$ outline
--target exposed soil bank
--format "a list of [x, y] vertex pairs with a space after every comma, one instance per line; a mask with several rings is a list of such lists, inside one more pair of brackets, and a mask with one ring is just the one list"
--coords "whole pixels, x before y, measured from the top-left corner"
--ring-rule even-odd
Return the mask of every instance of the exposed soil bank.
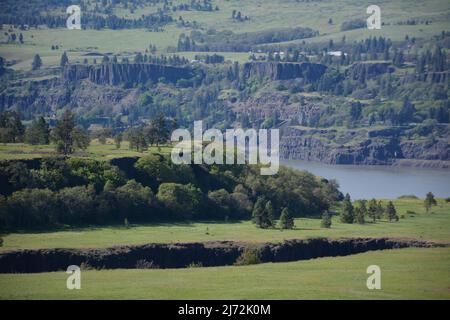
[[108, 269], [121, 268], [135, 268], [139, 265], [152, 265], [161, 268], [183, 268], [192, 263], [200, 263], [204, 266], [217, 266], [232, 265], [246, 247], [254, 247], [260, 250], [261, 262], [283, 262], [309, 259], [330, 256], [342, 256], [376, 250], [412, 247], [430, 247], [445, 246], [449, 244], [441, 244], [412, 240], [404, 240], [384, 238], [361, 238], [333, 240], [324, 238], [302, 240], [292, 240], [281, 243], [272, 243], [254, 244], [239, 242], [224, 241], [220, 242], [161, 244], [152, 244], [133, 246], [125, 246], [100, 249], [54, 249], [20, 250], [8, 251], [0, 253], [0, 273], [21, 273], [44, 272], [64, 270], [70, 265], [80, 265], [84, 263], [95, 268], [104, 268]]

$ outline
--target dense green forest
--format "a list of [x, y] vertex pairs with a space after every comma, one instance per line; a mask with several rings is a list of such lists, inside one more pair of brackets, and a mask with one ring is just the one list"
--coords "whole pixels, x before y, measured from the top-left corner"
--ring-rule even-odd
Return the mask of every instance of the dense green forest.
[[72, 225], [124, 223], [124, 219], [133, 223], [159, 221], [201, 220], [216, 220], [221, 221], [241, 219], [250, 219], [255, 201], [270, 201], [273, 205], [274, 219], [279, 216], [283, 208], [287, 208], [296, 217], [321, 214], [342, 197], [335, 182], [320, 179], [308, 173], [282, 168], [277, 176], [269, 177], [260, 176], [258, 168], [241, 165], [223, 167], [219, 166], [193, 165], [172, 165], [169, 155], [154, 154], [140, 158], [119, 158], [110, 162], [79, 158], [51, 158], [39, 160], [2, 162], [0, 166], [1, 188], [1, 220], [2, 228], [33, 228]]

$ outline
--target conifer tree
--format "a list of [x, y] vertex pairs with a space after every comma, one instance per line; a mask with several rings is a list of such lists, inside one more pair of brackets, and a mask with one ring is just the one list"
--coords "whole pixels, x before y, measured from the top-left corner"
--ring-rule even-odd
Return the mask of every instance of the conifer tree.
[[283, 208], [282, 212], [281, 213], [279, 224], [281, 229], [292, 229], [294, 226], [294, 220], [290, 213], [288, 208]]
[[330, 213], [327, 211], [326, 211], [322, 214], [321, 227], [324, 228], [330, 228], [332, 224], [332, 221]]
[[394, 220], [398, 221], [399, 218], [398, 217], [395, 207], [392, 202], [393, 201], [389, 201], [387, 206], [386, 209], [386, 218], [390, 221]]
[[424, 201], [424, 205], [427, 213], [428, 213], [430, 209], [433, 205], [437, 205], [437, 203], [432, 192], [428, 192]]
[[347, 193], [343, 201], [342, 206], [342, 210], [340, 216], [340, 218], [341, 222], [346, 223], [353, 223], [354, 217], [354, 210], [353, 206], [351, 202], [350, 195]]
[[67, 52], [64, 52], [61, 57], [60, 64], [61, 67], [63, 67], [67, 64], [69, 63], [68, 57], [66, 53]]

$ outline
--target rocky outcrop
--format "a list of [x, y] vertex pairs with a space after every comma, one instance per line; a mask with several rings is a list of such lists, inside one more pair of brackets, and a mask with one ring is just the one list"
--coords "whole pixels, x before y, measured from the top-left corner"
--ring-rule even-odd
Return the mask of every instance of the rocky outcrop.
[[351, 78], [351, 79], [356, 80], [370, 79], [382, 74], [387, 73], [391, 73], [395, 71], [395, 68], [388, 62], [359, 62], [355, 63], [348, 68], [345, 74]]
[[283, 129], [283, 134], [280, 141], [280, 155], [285, 159], [291, 159], [320, 162], [330, 164], [382, 165], [415, 166], [438, 168], [448, 168], [450, 160], [450, 141], [446, 138], [431, 140], [409, 140], [405, 137], [407, 128], [394, 127], [379, 129], [362, 129], [339, 131], [332, 129], [302, 129], [295, 127]]
[[321, 64], [311, 63], [303, 62], [305, 63], [295, 63], [273, 62], [249, 62], [244, 64], [243, 69], [243, 75], [247, 78], [251, 77], [266, 78], [272, 80], [285, 80], [299, 78], [303, 78], [309, 81], [316, 81], [323, 75], [326, 70], [326, 66]]
[[115, 63], [105, 63], [98, 65], [87, 65], [75, 64], [67, 65], [63, 71], [63, 80], [72, 82], [81, 80], [88, 79], [94, 83], [101, 85], [113, 85], [126, 84], [131, 85], [145, 83], [149, 81], [157, 81], [161, 78], [171, 82], [192, 77], [191, 71], [187, 68], [169, 66], [146, 63], [133, 63], [129, 64]]
[[226, 241], [218, 242], [190, 243], [160, 244], [151, 244], [135, 246], [126, 246], [101, 249], [49, 249], [8, 251], [0, 253], [0, 273], [21, 273], [44, 272], [66, 270], [69, 265], [79, 265], [83, 263], [95, 268], [113, 269], [118, 268], [133, 268], [149, 266], [161, 268], [184, 268], [193, 263], [200, 263], [204, 266], [215, 266], [232, 265], [240, 255], [246, 247], [255, 248], [259, 253], [261, 262], [283, 262], [309, 259], [330, 256], [342, 256], [376, 250], [412, 247], [423, 247], [444, 246], [448, 244], [439, 244], [413, 240], [400, 240], [385, 238], [362, 238], [333, 240], [324, 238], [302, 240], [292, 240], [281, 243], [268, 243], [258, 244]]
[[372, 132], [370, 138], [367, 130], [351, 131], [338, 135], [335, 130], [302, 130], [294, 128], [285, 129], [280, 144], [280, 155], [285, 159], [293, 159], [320, 162], [331, 164], [359, 164], [370, 165], [391, 164], [396, 158], [404, 158], [396, 136], [385, 136], [381, 131], [378, 136]]
[[400, 146], [403, 154], [405, 158], [411, 159], [422, 160], [434, 160], [445, 161], [450, 160], [450, 141], [447, 139], [441, 139], [436, 141], [422, 140], [409, 140], [402, 142]]

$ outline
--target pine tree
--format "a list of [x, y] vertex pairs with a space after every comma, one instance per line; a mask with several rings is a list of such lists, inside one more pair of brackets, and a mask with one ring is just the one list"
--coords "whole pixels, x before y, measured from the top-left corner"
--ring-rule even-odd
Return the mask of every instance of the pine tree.
[[114, 137], [114, 141], [115, 143], [116, 149], [120, 149], [121, 145], [121, 144], [123, 137], [121, 133], [119, 133]]
[[265, 204], [265, 202], [263, 198], [261, 197], [259, 197], [256, 202], [253, 209], [252, 214], [252, 220], [258, 227], [262, 227], [264, 218]]
[[386, 218], [390, 221], [394, 220], [398, 221], [399, 218], [398, 217], [395, 207], [392, 202], [393, 201], [389, 201], [389, 202], [386, 208]]
[[427, 213], [428, 213], [430, 208], [434, 205], [437, 205], [437, 203], [432, 192], [428, 192], [424, 201], [424, 205]]
[[66, 53], [67, 52], [64, 52], [61, 57], [60, 64], [61, 67], [63, 67], [67, 64], [69, 63], [68, 57]]
[[340, 216], [340, 218], [341, 222], [346, 223], [353, 223], [354, 217], [354, 210], [353, 206], [351, 202], [350, 195], [347, 193], [343, 201], [342, 206], [342, 210]]
[[288, 208], [283, 208], [282, 212], [281, 213], [279, 224], [281, 229], [293, 229], [294, 227], [294, 220], [292, 216], [291, 216]]
[[273, 207], [271, 201], [267, 201], [267, 202], [262, 198], [261, 197], [256, 201], [252, 214], [252, 218], [253, 222], [259, 227], [262, 228], [269, 228], [274, 226], [273, 213]]
[[332, 219], [330, 213], [327, 211], [326, 211], [322, 214], [321, 227], [324, 228], [330, 228], [332, 224]]
[[74, 116], [68, 109], [64, 114], [61, 120], [57, 121], [56, 125], [52, 132], [51, 136], [52, 140], [56, 143], [56, 148], [58, 152], [65, 155], [70, 154], [74, 152], [76, 148], [82, 149], [86, 149], [89, 144], [89, 137], [83, 132], [75, 127], [75, 121]]
[[49, 144], [50, 132], [48, 124], [42, 116], [38, 120], [34, 120], [30, 126], [26, 131], [25, 136], [25, 142], [33, 145], [40, 144]]
[[354, 218], [356, 223], [361, 224], [365, 224], [365, 220], [363, 208], [360, 206], [356, 206], [354, 210]]
[[274, 225], [274, 209], [271, 201], [270, 200], [266, 202], [265, 209], [265, 224], [267, 228], [275, 226]]
[[374, 221], [372, 222], [376, 222], [376, 221], [378, 214], [378, 204], [376, 200], [375, 199], [371, 199], [369, 202], [368, 212], [368, 216]]
[[32, 66], [32, 70], [36, 70], [40, 68], [42, 65], [42, 61], [39, 55], [40, 54], [36, 54], [33, 59]]

